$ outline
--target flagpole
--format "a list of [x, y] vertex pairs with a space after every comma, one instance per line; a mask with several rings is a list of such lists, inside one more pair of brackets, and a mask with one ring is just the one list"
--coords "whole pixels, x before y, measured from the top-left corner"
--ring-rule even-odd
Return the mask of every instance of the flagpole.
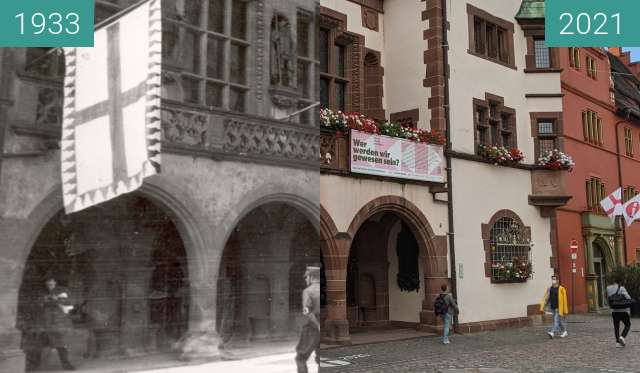
[[290, 122], [294, 116], [314, 108], [320, 105], [320, 102], [316, 102], [292, 113], [282, 118], [276, 118], [276, 120], [287, 120], [287, 118]]
[[[141, 0], [136, 3], [124, 9], [105, 19], [94, 25], [94, 33], [99, 30], [108, 26], [116, 22], [120, 18], [138, 8], [150, 0]], [[63, 50], [63, 47], [57, 47], [49, 49], [46, 53], [32, 61], [30, 63], [25, 69], [26, 70], [30, 67], [54, 53]]]

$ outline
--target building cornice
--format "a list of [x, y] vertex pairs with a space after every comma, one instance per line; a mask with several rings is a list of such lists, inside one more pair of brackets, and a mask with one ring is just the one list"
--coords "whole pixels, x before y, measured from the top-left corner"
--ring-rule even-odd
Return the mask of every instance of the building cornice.
[[606, 109], [611, 111], [615, 113], [617, 109], [614, 105], [601, 100], [594, 97], [577, 89], [563, 81], [561, 83], [561, 88], [566, 90], [574, 94], [599, 105]]

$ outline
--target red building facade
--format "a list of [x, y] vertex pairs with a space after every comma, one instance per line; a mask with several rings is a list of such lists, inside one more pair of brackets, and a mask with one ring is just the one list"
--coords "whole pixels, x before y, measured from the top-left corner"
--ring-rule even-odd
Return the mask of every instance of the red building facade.
[[[616, 266], [635, 261], [640, 247], [640, 227], [636, 224], [626, 228], [623, 221], [611, 221], [601, 209], [599, 201], [622, 186], [624, 201], [634, 196], [640, 188], [640, 175], [637, 171], [640, 166], [640, 122], [636, 114], [640, 96], [638, 92], [638, 81], [625, 62], [620, 61], [620, 48], [611, 48], [609, 52], [598, 48], [564, 48], [559, 51], [560, 58], [563, 100], [563, 118], [561, 128], [556, 129], [558, 146], [573, 157], [577, 165], [566, 177], [567, 188], [573, 197], [566, 206], [557, 209], [556, 232], [559, 245], [556, 261], [561, 282], [567, 287], [574, 312], [598, 311], [607, 307], [605, 292], [605, 274]], [[579, 243], [574, 273], [569, 242], [575, 239]]]

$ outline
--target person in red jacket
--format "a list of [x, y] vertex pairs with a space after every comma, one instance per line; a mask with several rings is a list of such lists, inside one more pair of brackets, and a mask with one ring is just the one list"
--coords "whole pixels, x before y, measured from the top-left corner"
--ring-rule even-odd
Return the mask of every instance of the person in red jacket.
[[559, 284], [558, 278], [554, 275], [552, 278], [552, 285], [546, 290], [545, 295], [540, 305], [540, 309], [543, 314], [548, 307], [553, 315], [553, 328], [547, 333], [550, 338], [554, 338], [556, 332], [561, 332], [560, 337], [563, 338], [567, 337], [568, 333], [566, 329], [565, 321], [565, 317], [568, 313], [567, 293], [565, 288]]

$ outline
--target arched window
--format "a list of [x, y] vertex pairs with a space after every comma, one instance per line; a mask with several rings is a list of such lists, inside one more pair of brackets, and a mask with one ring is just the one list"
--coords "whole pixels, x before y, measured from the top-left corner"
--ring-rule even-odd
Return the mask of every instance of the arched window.
[[487, 254], [486, 273], [493, 283], [501, 283], [524, 282], [532, 277], [533, 271], [531, 260], [531, 250], [530, 229], [524, 226], [521, 220], [513, 213], [509, 211], [502, 211], [495, 215], [490, 224], [483, 226], [483, 237]]

